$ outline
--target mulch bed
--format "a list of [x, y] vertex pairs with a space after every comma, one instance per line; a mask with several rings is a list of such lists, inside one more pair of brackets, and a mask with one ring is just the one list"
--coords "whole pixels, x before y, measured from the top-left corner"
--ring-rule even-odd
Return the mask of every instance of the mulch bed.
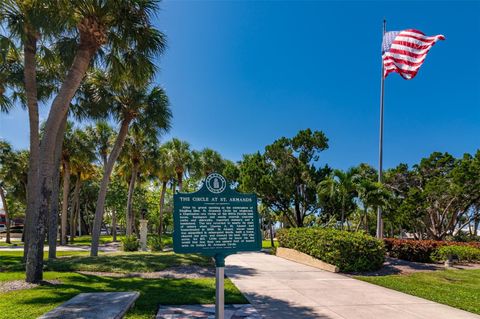
[[172, 267], [161, 271], [153, 272], [137, 272], [125, 273], [103, 272], [77, 271], [80, 273], [88, 275], [104, 276], [108, 277], [125, 278], [130, 278], [134, 277], [150, 279], [159, 279], [163, 278], [176, 279], [187, 279], [210, 278], [215, 277], [215, 268], [211, 268], [198, 266], [194, 265], [188, 266], [182, 266]]
[[58, 280], [45, 280], [38, 284], [28, 283], [23, 280], [16, 280], [12, 281], [0, 282], [0, 292], [3, 293], [11, 291], [19, 290], [28, 289], [34, 288], [40, 285], [58, 285], [62, 283]]

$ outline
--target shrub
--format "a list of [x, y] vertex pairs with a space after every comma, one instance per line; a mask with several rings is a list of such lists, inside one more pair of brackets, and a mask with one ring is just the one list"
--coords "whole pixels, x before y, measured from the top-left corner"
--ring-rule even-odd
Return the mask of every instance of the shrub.
[[149, 236], [148, 239], [148, 246], [152, 252], [153, 251], [156, 252], [163, 251], [163, 245], [162, 238], [159, 236]]
[[138, 240], [136, 236], [134, 235], [128, 235], [130, 236], [126, 236], [121, 240], [122, 244], [122, 247], [123, 251], [131, 252], [132, 251], [138, 251], [140, 245]]
[[460, 262], [467, 262], [480, 261], [480, 249], [468, 246], [462, 245], [464, 246], [456, 245], [450, 245], [444, 246], [439, 248], [432, 253], [431, 259], [437, 261], [443, 261], [447, 260], [451, 258]]
[[392, 238], [384, 238], [385, 247], [390, 257], [392, 257], [415, 262], [424, 262], [426, 263], [433, 262], [432, 255], [438, 248], [445, 246], [450, 246], [452, 245], [472, 247], [480, 249], [480, 243], [476, 242], [450, 242], [446, 241], [424, 240], [396, 239]]
[[308, 228], [293, 228], [289, 229], [282, 229], [277, 233], [277, 237], [280, 247], [282, 247], [294, 249], [331, 264], [336, 265], [342, 272], [363, 271], [367, 271], [379, 269], [383, 265], [385, 254], [384, 248], [382, 242], [368, 235], [332, 229]]

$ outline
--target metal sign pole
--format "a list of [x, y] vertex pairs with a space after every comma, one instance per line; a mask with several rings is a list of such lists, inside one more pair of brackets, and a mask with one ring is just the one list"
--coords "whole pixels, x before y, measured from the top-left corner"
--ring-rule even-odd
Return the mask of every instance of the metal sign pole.
[[224, 255], [215, 254], [216, 272], [216, 294], [215, 315], [215, 319], [224, 319], [224, 270], [225, 262]]

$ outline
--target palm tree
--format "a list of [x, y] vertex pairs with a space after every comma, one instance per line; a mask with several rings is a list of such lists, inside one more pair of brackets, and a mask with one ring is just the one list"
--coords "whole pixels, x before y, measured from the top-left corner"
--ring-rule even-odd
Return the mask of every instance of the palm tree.
[[110, 152], [113, 142], [114, 133], [115, 133], [113, 129], [106, 121], [102, 120], [97, 120], [93, 126], [87, 126], [86, 131], [90, 137], [88, 138], [95, 140], [96, 145], [96, 149], [98, 160], [102, 163], [103, 169], [106, 166], [109, 152]]
[[130, 178], [128, 190], [126, 216], [126, 235], [131, 235], [135, 225], [135, 219], [132, 211], [133, 197], [135, 188], [135, 184], [138, 176], [142, 171], [145, 171], [146, 158], [152, 158], [154, 152], [158, 146], [158, 140], [155, 130], [144, 130], [141, 123], [136, 122], [131, 128], [130, 133], [125, 142], [122, 154], [127, 163], [126, 163], [130, 172]]
[[122, 149], [131, 124], [140, 126], [147, 130], [154, 131], [158, 133], [169, 130], [170, 126], [171, 112], [169, 108], [169, 102], [164, 90], [159, 87], [137, 87], [133, 85], [124, 85], [120, 87], [109, 87], [107, 79], [98, 74], [93, 80], [92, 87], [103, 88], [102, 94], [97, 102], [90, 100], [90, 103], [105, 103], [110, 105], [110, 110], [116, 118], [120, 119], [120, 128], [113, 147], [107, 161], [104, 172], [98, 197], [92, 234], [91, 256], [96, 256], [98, 253], [98, 246], [108, 184], [113, 167]]
[[324, 180], [319, 184], [319, 193], [326, 193], [331, 199], [336, 197], [339, 199], [341, 214], [341, 228], [343, 231], [347, 209], [353, 209], [355, 205], [354, 203], [354, 199], [356, 192], [354, 181], [354, 177], [356, 172], [354, 169], [350, 169], [345, 172], [341, 170], [336, 169]]
[[172, 140], [165, 143], [165, 147], [167, 148], [171, 158], [173, 167], [176, 174], [178, 185], [178, 189], [181, 193], [183, 189], [183, 177], [184, 173], [190, 169], [193, 162], [193, 158], [189, 143], [185, 141], [182, 141], [174, 137]]
[[194, 151], [192, 152], [193, 162], [192, 169], [193, 167], [193, 174], [195, 178], [200, 179], [204, 178], [213, 172], [217, 172], [222, 173], [226, 165], [225, 161], [220, 154], [216, 151], [209, 148], [204, 148], [201, 152]]
[[70, 161], [71, 171], [75, 176], [75, 183], [73, 197], [73, 202], [71, 208], [70, 230], [71, 242], [73, 243], [76, 231], [76, 222], [79, 215], [80, 217], [80, 203], [79, 199], [82, 182], [95, 174], [95, 168], [92, 163], [95, 158], [95, 142], [87, 132], [80, 129], [75, 129], [72, 133], [71, 141], [74, 146], [70, 155]]
[[164, 145], [159, 148], [152, 166], [153, 174], [157, 176], [161, 183], [161, 193], [159, 203], [159, 221], [158, 234], [160, 238], [162, 238], [163, 232], [164, 207], [165, 203], [165, 197], [167, 188], [167, 184], [175, 178], [175, 172], [171, 155], [167, 147]]
[[67, 242], [67, 221], [68, 201], [70, 189], [70, 180], [71, 174], [70, 161], [70, 157], [76, 146], [76, 141], [73, 140], [72, 132], [73, 123], [68, 122], [63, 143], [61, 159], [61, 163], [63, 170], [63, 184], [62, 207], [61, 213], [60, 244], [65, 246]]

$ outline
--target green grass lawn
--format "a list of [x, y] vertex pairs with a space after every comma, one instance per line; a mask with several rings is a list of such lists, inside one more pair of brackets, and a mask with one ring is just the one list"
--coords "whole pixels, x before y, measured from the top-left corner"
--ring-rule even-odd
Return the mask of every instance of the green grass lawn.
[[[138, 252], [131, 252], [105, 253], [95, 257], [90, 257], [89, 252], [67, 251], [60, 251], [56, 253], [59, 258], [55, 260], [47, 261], [48, 253], [44, 254], [46, 269], [53, 271], [88, 271], [125, 273], [132, 272], [150, 272], [163, 270], [169, 267], [184, 265], [188, 265], [213, 266], [212, 258], [191, 254], [176, 254], [172, 252], [160, 252], [156, 253]], [[23, 258], [23, 251], [0, 251], [0, 271], [22, 271], [24, 267], [22, 262]]]
[[[23, 262], [23, 250], [13, 251], [0, 251], [0, 272], [5, 271], [21, 271], [24, 269]], [[88, 252], [84, 251], [57, 251], [57, 257], [76, 256], [88, 256]], [[44, 252], [44, 257], [45, 261], [48, 257], [48, 252]]]
[[[91, 244], [91, 236], [89, 235], [85, 235], [87, 236], [83, 236], [75, 237], [74, 242], [74, 243], [68, 245], [79, 246], [90, 246]], [[101, 236], [100, 237], [100, 244], [105, 244], [113, 242], [113, 237], [110, 235], [103, 235]], [[162, 237], [164, 245], [167, 246], [171, 246], [173, 245], [173, 241], [171, 236], [169, 235], [163, 235]], [[117, 235], [117, 241], [120, 242], [125, 236], [121, 235]], [[153, 235], [149, 235], [149, 237], [151, 236]]]
[[[35, 318], [82, 292], [132, 291], [140, 291], [140, 296], [135, 305], [127, 314], [127, 319], [154, 318], [158, 304], [191, 304], [214, 303], [215, 297], [215, 279], [153, 279], [131, 278], [112, 278], [65, 272], [46, 272], [44, 278], [47, 280], [58, 279], [62, 284], [41, 286], [31, 289], [14, 291], [6, 293], [0, 293], [0, 319], [20, 318], [24, 319]], [[247, 303], [246, 299], [230, 281], [225, 279], [225, 303]], [[25, 274], [17, 272], [0, 273], [0, 281], [23, 279]]]
[[47, 262], [47, 266], [48, 270], [57, 271], [89, 271], [112, 272], [124, 273], [135, 272], [149, 272], [160, 271], [170, 267], [185, 265], [213, 266], [212, 258], [191, 254], [176, 254], [172, 252], [147, 253], [145, 252], [133, 252], [125, 253], [110, 253], [97, 256], [99, 257], [81, 256], [75, 256], [63, 258]]
[[[262, 243], [262, 249], [265, 249], [272, 248], [271, 243], [271, 241], [269, 240], [263, 240]], [[277, 240], [274, 240], [275, 247], [278, 247], [278, 243]]]
[[8, 247], [23, 246], [23, 242], [22, 242], [19, 240], [11, 240], [11, 242], [10, 244], [3, 241], [0, 241], [0, 247]]
[[444, 304], [478, 314], [480, 314], [480, 270], [443, 270], [445, 271], [425, 272], [420, 272], [407, 275], [396, 275], [372, 277], [368, 276], [357, 276], [355, 278], [413, 295]]
[[[61, 303], [82, 292], [123, 291], [139, 291], [141, 295], [133, 309], [128, 312], [127, 318], [154, 318], [159, 304], [184, 304], [215, 303], [215, 278], [201, 279], [174, 279], [116, 278], [76, 273], [72, 271], [101, 271], [125, 273], [132, 272], [148, 272], [161, 270], [178, 265], [190, 265], [213, 266], [212, 260], [206, 257], [195, 255], [174, 254], [173, 252], [161, 252], [155, 253], [137, 252], [105, 253], [94, 258], [88, 256], [88, 252], [67, 252], [59, 251], [57, 260], [45, 262], [47, 270], [44, 274], [44, 279], [49, 280], [55, 279], [61, 281], [60, 285], [45, 285], [30, 289], [0, 293], [0, 319], [7, 318], [34, 318], [54, 308]], [[24, 279], [22, 259], [23, 251], [4, 252], [0, 251], [0, 281], [20, 280]], [[230, 281], [225, 279], [225, 297], [226, 303], [247, 303], [246, 299]]]
[[[91, 235], [86, 235], [84, 236], [79, 236], [74, 238], [74, 243], [68, 243], [68, 245], [73, 246], [91, 246]], [[0, 247], [23, 246], [23, 242], [17, 239], [13, 239], [11, 244], [8, 244], [2, 241], [0, 243]], [[113, 236], [109, 235], [100, 235], [100, 244], [107, 244], [113, 242]], [[162, 235], [164, 246], [173, 246], [173, 240], [171, 235]], [[126, 236], [120, 235], [117, 236], [117, 241], [119, 242]]]
[[[69, 245], [78, 246], [90, 246], [91, 244], [91, 237], [90, 235], [86, 235], [84, 236], [79, 236], [74, 238], [74, 243], [70, 244], [69, 242]], [[113, 236], [109, 235], [101, 235], [99, 241], [100, 244], [105, 244], [113, 242]], [[120, 242], [123, 237], [124, 239], [124, 235], [118, 235], [117, 237], [117, 241]]]

